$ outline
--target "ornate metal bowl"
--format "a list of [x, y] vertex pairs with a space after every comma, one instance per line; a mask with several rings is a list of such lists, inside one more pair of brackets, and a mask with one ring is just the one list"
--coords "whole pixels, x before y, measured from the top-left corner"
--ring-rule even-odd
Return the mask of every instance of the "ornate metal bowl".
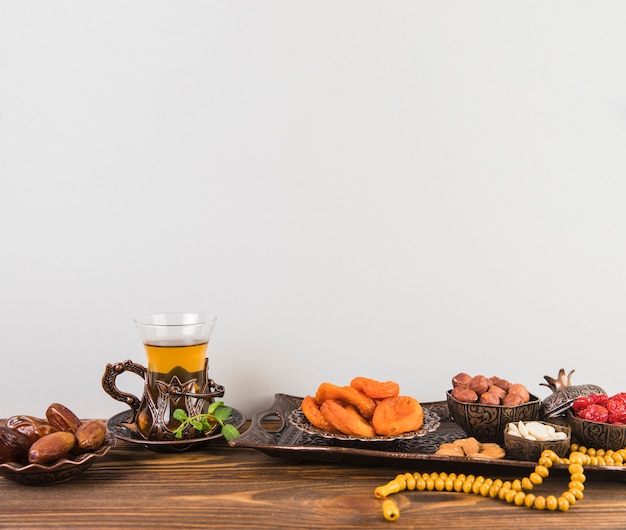
[[571, 429], [573, 438], [580, 444], [590, 448], [610, 450], [615, 451], [626, 447], [626, 425], [621, 425], [595, 422], [577, 417], [570, 409], [568, 412], [568, 419]]
[[25, 485], [36, 486], [48, 485], [67, 481], [73, 479], [91, 466], [96, 459], [105, 455], [116, 445], [116, 438], [110, 431], [106, 436], [103, 445], [94, 451], [85, 453], [75, 456], [69, 456], [56, 462], [47, 465], [41, 464], [32, 464], [22, 465], [11, 462], [0, 464], [0, 475], [17, 483]]
[[575, 370], [571, 370], [566, 376], [565, 369], [561, 368], [557, 377], [543, 376], [547, 383], [539, 383], [543, 386], [546, 386], [552, 390], [552, 394], [545, 398], [541, 404], [541, 416], [546, 419], [554, 418], [566, 415], [567, 410], [578, 397], [586, 396], [594, 393], [599, 394], [606, 393], [603, 389], [597, 385], [592, 384], [572, 385], [570, 381]]
[[536, 420], [539, 418], [540, 402], [539, 398], [531, 394], [529, 402], [518, 406], [487, 405], [478, 403], [468, 403], [459, 401], [453, 398], [450, 389], [447, 393], [447, 401], [451, 416], [458, 425], [470, 436], [474, 437], [481, 442], [494, 442], [502, 444], [504, 440], [504, 431], [507, 424], [511, 422]]
[[571, 432], [569, 427], [549, 423], [556, 431], [565, 432], [568, 438], [560, 440], [548, 440], [544, 441], [536, 440], [532, 440], [504, 432], [504, 441], [507, 457], [516, 460], [520, 460], [533, 462], [537, 461], [544, 450], [551, 450], [561, 457], [565, 457], [569, 454], [571, 442]]

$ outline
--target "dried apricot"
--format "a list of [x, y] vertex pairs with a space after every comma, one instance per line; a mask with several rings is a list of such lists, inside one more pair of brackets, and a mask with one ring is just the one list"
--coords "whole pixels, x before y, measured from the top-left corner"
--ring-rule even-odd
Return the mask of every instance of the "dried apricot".
[[373, 399], [351, 386], [338, 386], [330, 383], [324, 382], [318, 388], [315, 398], [316, 403], [321, 406], [326, 401], [331, 399], [347, 403], [356, 407], [361, 415], [367, 419], [371, 418], [376, 407], [376, 403]]
[[396, 396], [395, 397], [387, 398], [379, 402], [372, 418], [372, 424], [376, 433], [380, 435], [395, 436], [406, 432], [418, 430], [423, 424], [424, 415], [420, 402], [411, 396]]
[[325, 419], [336, 429], [344, 434], [361, 437], [372, 437], [376, 434], [373, 427], [360, 415], [356, 408], [350, 405], [345, 406], [333, 399], [326, 399], [320, 407], [320, 410]]
[[349, 385], [373, 399], [378, 400], [399, 395], [400, 388], [398, 383], [391, 381], [382, 382], [372, 379], [364, 377], [355, 377]]

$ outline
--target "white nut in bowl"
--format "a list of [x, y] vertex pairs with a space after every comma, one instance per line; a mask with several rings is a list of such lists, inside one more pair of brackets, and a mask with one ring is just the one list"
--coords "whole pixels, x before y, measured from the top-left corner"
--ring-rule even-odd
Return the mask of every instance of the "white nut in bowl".
[[[570, 450], [570, 428], [566, 426], [551, 424], [544, 422], [529, 420], [522, 424], [518, 421], [509, 423], [505, 429], [504, 439], [507, 458], [535, 462], [540, 456], [544, 450], [551, 450], [561, 457], [566, 457]], [[522, 436], [520, 432], [526, 432], [527, 436]]]
[[558, 431], [551, 425], [547, 425], [543, 423], [532, 421], [525, 423], [521, 421], [516, 423], [510, 423], [507, 429], [507, 433], [513, 435], [522, 437], [529, 440], [544, 441], [552, 441], [567, 439], [567, 433]]

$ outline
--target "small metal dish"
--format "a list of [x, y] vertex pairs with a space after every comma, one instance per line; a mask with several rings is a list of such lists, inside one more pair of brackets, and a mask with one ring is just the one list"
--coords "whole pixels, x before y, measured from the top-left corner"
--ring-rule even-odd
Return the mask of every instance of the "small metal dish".
[[571, 427], [572, 437], [580, 444], [590, 448], [610, 450], [616, 451], [626, 447], [626, 425], [603, 423], [582, 419], [575, 415], [570, 408], [568, 411], [568, 421]]
[[450, 389], [447, 393], [447, 401], [451, 416], [468, 435], [474, 437], [481, 442], [495, 442], [501, 444], [504, 440], [504, 431], [507, 424], [511, 422], [537, 420], [539, 416], [540, 402], [539, 398], [531, 394], [529, 402], [515, 406], [491, 405], [476, 403], [467, 403], [456, 400], [452, 395], [452, 391]]
[[557, 432], [566, 432], [567, 438], [556, 440], [532, 440], [509, 433], [505, 431], [504, 438], [504, 442], [507, 458], [518, 460], [534, 462], [538, 460], [544, 450], [552, 450], [560, 457], [567, 457], [570, 451], [571, 441], [571, 432], [569, 427], [545, 422], [537, 422], [543, 424], [552, 426]]
[[96, 459], [105, 455], [116, 445], [116, 438], [112, 433], [107, 432], [103, 445], [94, 451], [75, 456], [69, 455], [68, 457], [47, 465], [41, 464], [32, 464], [22, 465], [11, 462], [0, 464], [0, 474], [6, 478], [20, 484], [32, 486], [42, 486], [60, 483], [70, 480], [82, 473], [90, 467]]

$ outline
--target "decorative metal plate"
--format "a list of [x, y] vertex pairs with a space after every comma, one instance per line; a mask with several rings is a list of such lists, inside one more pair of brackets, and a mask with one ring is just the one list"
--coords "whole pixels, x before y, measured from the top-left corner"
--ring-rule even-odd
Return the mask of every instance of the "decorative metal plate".
[[12, 462], [0, 464], [0, 474], [6, 478], [23, 485], [40, 486], [54, 484], [67, 481], [72, 479], [83, 472], [90, 467], [96, 459], [105, 455], [116, 445], [116, 439], [111, 433], [107, 433], [103, 445], [94, 451], [75, 456], [69, 456], [56, 462], [49, 464], [34, 464], [22, 465]]
[[[303, 398], [284, 394], [276, 394], [271, 408], [256, 413], [253, 417], [249, 428], [240, 436], [228, 442], [231, 447], [252, 448], [273, 457], [284, 459], [293, 463], [312, 461], [378, 466], [401, 467], [407, 471], [432, 470], [442, 470], [454, 472], [464, 469], [468, 472], [484, 472], [484, 466], [490, 467], [489, 473], [509, 474], [517, 469], [533, 470], [537, 463], [506, 458], [493, 460], [440, 455], [435, 454], [440, 445], [469, 435], [451, 418], [446, 401], [422, 403], [422, 407], [434, 413], [440, 418], [438, 427], [433, 431], [411, 439], [401, 439], [373, 444], [359, 440], [338, 440], [306, 432], [290, 423], [289, 418], [293, 411], [299, 408]], [[602, 476], [612, 480], [626, 480], [626, 466], [585, 466], [586, 475]], [[554, 464], [552, 468], [557, 475], [568, 476], [568, 465]]]
[[359, 437], [337, 433], [330, 433], [314, 426], [310, 423], [300, 408], [294, 409], [289, 416], [289, 423], [298, 429], [312, 435], [316, 435], [333, 440], [338, 440], [352, 442], [371, 442], [375, 443], [386, 442], [394, 442], [400, 440], [407, 440], [422, 436], [434, 431], [440, 426], [440, 419], [438, 415], [429, 409], [423, 407], [424, 419], [423, 425], [419, 430], [407, 432], [397, 436], [389, 436]]
[[[210, 442], [214, 440], [223, 438], [222, 434], [214, 431], [207, 436], [191, 439], [187, 439], [167, 441], [158, 441], [146, 440], [138, 431], [134, 423], [131, 422], [132, 410], [127, 410], [116, 415], [109, 419], [107, 425], [108, 429], [118, 438], [131, 443], [143, 445], [146, 448], [154, 451], [167, 452], [182, 452], [202, 447]], [[234, 426], [239, 430], [245, 423], [245, 418], [241, 412], [233, 408], [231, 417], [225, 422]]]

